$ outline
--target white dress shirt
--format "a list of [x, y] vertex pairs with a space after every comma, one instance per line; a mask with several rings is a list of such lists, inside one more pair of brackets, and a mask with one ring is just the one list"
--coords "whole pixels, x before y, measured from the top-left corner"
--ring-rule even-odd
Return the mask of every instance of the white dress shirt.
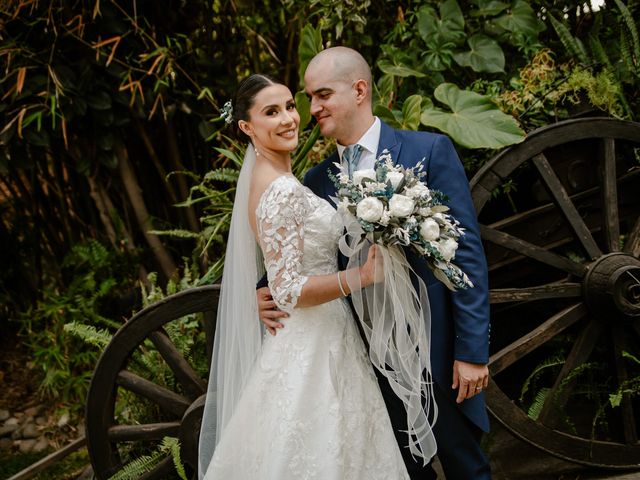
[[[381, 128], [381, 123], [378, 117], [374, 117], [376, 118], [371, 126], [356, 143], [362, 146], [362, 151], [356, 170], [370, 169], [374, 169], [380, 136]], [[345, 172], [347, 171], [347, 167], [343, 162], [343, 153], [346, 147], [347, 146], [337, 143], [337, 148], [341, 163]]]

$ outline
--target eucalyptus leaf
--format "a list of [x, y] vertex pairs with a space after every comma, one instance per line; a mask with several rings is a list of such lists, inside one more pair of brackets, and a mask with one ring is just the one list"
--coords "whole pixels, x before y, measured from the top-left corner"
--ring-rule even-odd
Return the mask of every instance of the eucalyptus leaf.
[[497, 42], [489, 37], [481, 34], [476, 34], [468, 39], [470, 50], [466, 52], [457, 53], [453, 55], [454, 60], [461, 66], [470, 67], [477, 72], [483, 72], [496, 73], [504, 71], [505, 61], [503, 50]]
[[434, 95], [437, 100], [450, 108], [450, 112], [431, 107], [424, 109], [421, 116], [421, 121], [423, 125], [436, 128], [450, 136], [456, 143], [467, 148], [500, 148], [522, 142], [526, 135], [520, 128], [514, 118], [500, 111], [490, 99], [474, 92], [461, 90], [455, 85], [450, 83], [443, 83], [436, 88]]

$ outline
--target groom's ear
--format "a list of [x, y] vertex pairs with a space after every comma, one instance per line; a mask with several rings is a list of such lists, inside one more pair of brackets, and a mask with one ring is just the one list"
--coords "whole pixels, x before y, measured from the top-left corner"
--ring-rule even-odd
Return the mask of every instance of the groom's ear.
[[354, 82], [354, 88], [356, 92], [356, 100], [358, 104], [362, 103], [366, 99], [368, 92], [368, 82], [363, 79], [359, 79]]

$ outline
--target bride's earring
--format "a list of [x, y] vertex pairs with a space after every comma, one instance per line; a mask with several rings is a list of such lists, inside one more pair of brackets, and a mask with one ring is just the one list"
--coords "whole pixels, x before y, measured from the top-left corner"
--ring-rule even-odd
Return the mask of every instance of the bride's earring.
[[251, 144], [253, 147], [256, 157], [256, 158], [260, 155], [255, 143], [255, 139], [253, 135], [251, 135]]

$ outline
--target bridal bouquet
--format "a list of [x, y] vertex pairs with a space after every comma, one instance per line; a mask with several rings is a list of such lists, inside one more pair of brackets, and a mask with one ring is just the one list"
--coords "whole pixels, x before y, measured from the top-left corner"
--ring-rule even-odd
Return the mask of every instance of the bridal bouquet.
[[423, 171], [422, 161], [412, 168], [395, 165], [389, 152], [385, 149], [377, 160], [375, 169], [367, 169], [354, 172], [352, 181], [345, 173], [329, 174], [336, 187], [338, 210], [349, 215], [356, 220], [362, 231], [360, 241], [368, 240], [388, 247], [396, 245], [408, 247], [425, 259], [436, 277], [452, 290], [474, 287], [472, 283], [465, 273], [452, 262], [458, 247], [458, 240], [465, 233], [457, 220], [447, 213], [449, 209], [444, 203], [446, 197], [442, 192], [428, 188], [422, 180], [427, 174]]

